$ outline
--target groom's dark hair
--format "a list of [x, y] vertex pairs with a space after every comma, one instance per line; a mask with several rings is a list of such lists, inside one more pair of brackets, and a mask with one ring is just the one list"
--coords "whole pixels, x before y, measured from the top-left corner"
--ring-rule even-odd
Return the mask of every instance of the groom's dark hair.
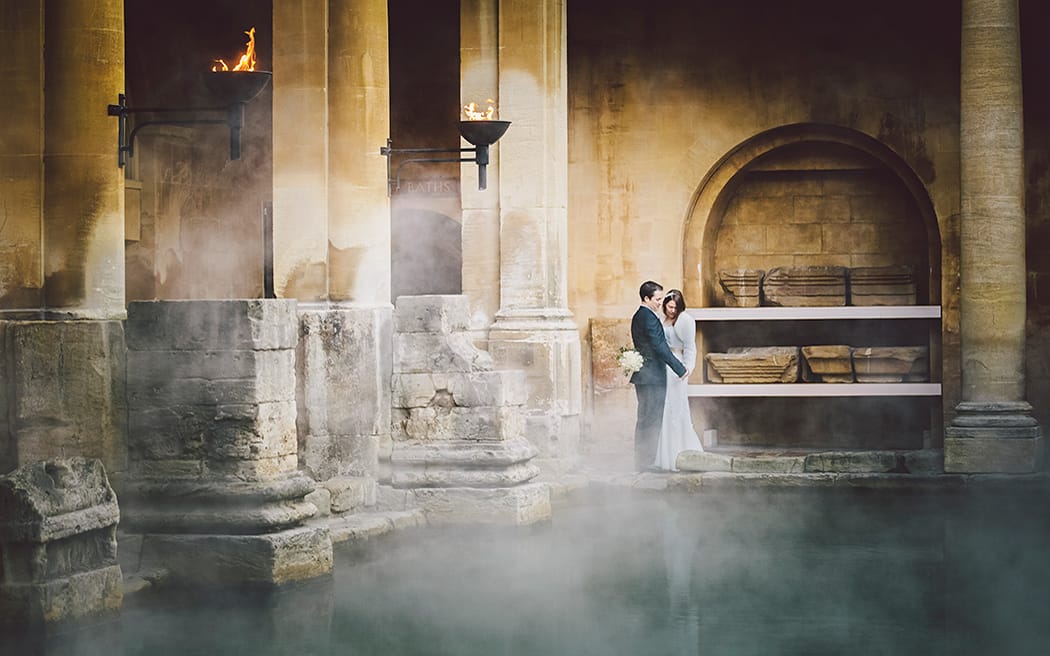
[[641, 300], [643, 301], [654, 296], [656, 292], [661, 290], [664, 288], [660, 284], [650, 280], [642, 283], [639, 290]]

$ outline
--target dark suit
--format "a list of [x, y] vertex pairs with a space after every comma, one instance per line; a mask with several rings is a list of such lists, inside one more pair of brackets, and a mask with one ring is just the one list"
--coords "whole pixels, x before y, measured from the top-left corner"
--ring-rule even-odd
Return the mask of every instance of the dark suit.
[[670, 367], [679, 377], [687, 371], [684, 366], [673, 354], [668, 346], [661, 321], [653, 311], [645, 306], [640, 306], [632, 318], [631, 331], [634, 347], [644, 359], [642, 368], [633, 374], [630, 381], [635, 386], [638, 403], [638, 410], [635, 434], [635, 466], [638, 471], [653, 466], [663, 416], [666, 387], [666, 367]]

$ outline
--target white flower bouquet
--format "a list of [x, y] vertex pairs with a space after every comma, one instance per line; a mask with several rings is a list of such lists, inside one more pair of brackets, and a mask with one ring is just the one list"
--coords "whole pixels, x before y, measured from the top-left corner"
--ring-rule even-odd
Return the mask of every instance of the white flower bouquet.
[[644, 359], [638, 351], [622, 346], [619, 350], [619, 354], [617, 357], [617, 362], [619, 366], [624, 372], [625, 376], [629, 377], [641, 369], [644, 363]]

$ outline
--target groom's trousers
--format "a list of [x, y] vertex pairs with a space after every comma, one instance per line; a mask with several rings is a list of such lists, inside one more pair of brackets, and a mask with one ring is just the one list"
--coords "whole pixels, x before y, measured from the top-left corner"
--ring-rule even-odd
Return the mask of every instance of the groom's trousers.
[[642, 471], [653, 466], [655, 459], [662, 422], [664, 409], [666, 390], [666, 385], [654, 384], [635, 384], [638, 403], [637, 419], [635, 433], [634, 455], [636, 471]]

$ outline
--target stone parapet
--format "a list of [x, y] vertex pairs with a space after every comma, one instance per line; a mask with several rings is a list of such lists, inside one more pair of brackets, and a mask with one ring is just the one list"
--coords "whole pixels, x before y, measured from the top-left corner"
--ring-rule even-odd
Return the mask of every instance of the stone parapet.
[[116, 527], [120, 517], [116, 499], [101, 462], [96, 459], [69, 458], [29, 463], [0, 478], [0, 627], [42, 626], [114, 611], [122, 604], [121, 571], [117, 561]]

